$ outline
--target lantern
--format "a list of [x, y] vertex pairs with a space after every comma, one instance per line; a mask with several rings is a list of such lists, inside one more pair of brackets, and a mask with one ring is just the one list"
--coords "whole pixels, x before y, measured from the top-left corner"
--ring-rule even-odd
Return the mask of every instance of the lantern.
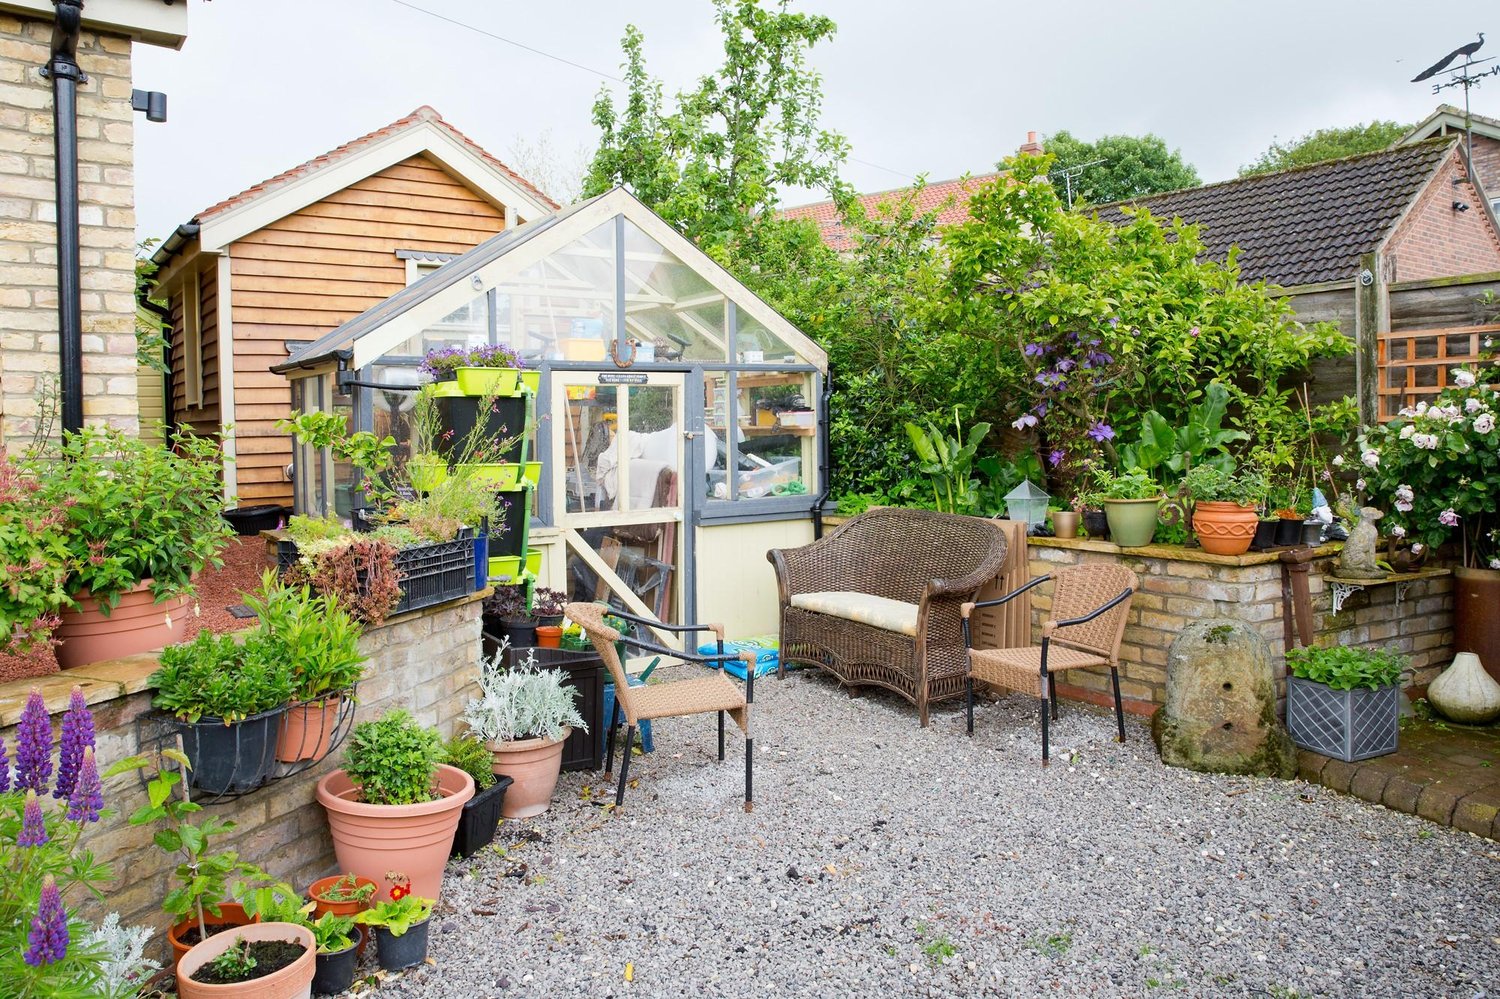
[[1050, 496], [1031, 482], [1028, 478], [1005, 496], [1008, 519], [1026, 523], [1028, 533], [1033, 533], [1046, 519]]

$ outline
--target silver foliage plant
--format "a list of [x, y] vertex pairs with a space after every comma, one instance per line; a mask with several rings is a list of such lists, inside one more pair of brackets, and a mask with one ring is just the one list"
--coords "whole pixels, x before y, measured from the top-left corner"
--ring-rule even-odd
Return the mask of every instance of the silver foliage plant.
[[494, 658], [484, 664], [480, 686], [480, 696], [469, 701], [462, 718], [475, 736], [486, 741], [511, 741], [536, 737], [560, 740], [568, 726], [587, 731], [587, 727], [575, 704], [576, 690], [564, 685], [565, 675], [562, 671], [538, 669], [533, 651], [518, 667], [506, 668], [501, 664], [507, 647], [503, 646]]
[[107, 999], [132, 999], [139, 995], [142, 986], [160, 967], [159, 963], [144, 956], [145, 948], [152, 931], [146, 927], [129, 927], [120, 925], [119, 914], [110, 912], [100, 925], [88, 934], [85, 946], [101, 951], [106, 957], [100, 968], [101, 976], [97, 986], [107, 990], [98, 994]]

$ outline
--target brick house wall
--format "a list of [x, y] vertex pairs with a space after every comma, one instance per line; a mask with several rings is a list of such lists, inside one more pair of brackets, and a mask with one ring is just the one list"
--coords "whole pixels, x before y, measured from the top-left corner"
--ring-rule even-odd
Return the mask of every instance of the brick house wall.
[[[1484, 197], [1468, 179], [1461, 155], [1457, 152], [1442, 166], [1390, 238], [1386, 253], [1392, 268], [1391, 278], [1394, 282], [1500, 271], [1500, 240], [1483, 208]], [[1452, 207], [1455, 200], [1470, 205], [1468, 211], [1458, 212]], [[1500, 143], [1495, 156], [1500, 160]]]
[[[0, 13], [0, 444], [29, 442], [39, 417], [38, 393], [59, 370], [52, 88], [37, 70], [49, 60], [52, 20]], [[130, 39], [85, 30], [78, 46], [78, 62], [89, 78], [78, 90], [79, 171], [84, 415], [90, 423], [108, 423], [134, 433], [138, 426], [135, 348], [133, 134]]]
[[1487, 136], [1475, 135], [1473, 139], [1473, 160], [1475, 173], [1481, 185], [1492, 202], [1500, 200], [1500, 140]]

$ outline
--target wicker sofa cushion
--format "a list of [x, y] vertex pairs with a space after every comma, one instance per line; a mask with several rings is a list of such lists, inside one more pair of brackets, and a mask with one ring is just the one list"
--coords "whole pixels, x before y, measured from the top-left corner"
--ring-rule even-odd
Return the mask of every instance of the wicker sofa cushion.
[[915, 637], [918, 628], [919, 608], [916, 604], [854, 591], [824, 591], [792, 595], [790, 599], [791, 606], [869, 625], [887, 631], [896, 632]]

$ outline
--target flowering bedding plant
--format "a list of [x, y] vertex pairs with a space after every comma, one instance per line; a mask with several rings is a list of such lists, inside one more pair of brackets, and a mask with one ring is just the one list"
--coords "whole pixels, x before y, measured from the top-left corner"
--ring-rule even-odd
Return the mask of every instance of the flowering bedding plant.
[[1401, 410], [1398, 418], [1373, 430], [1360, 440], [1359, 467], [1371, 501], [1388, 509], [1391, 536], [1434, 547], [1448, 540], [1457, 528], [1465, 566], [1500, 569], [1500, 429], [1500, 394], [1487, 387], [1500, 373], [1461, 368], [1451, 372], [1451, 386], [1432, 403], [1421, 402]]
[[473, 348], [452, 346], [428, 351], [418, 368], [440, 380], [452, 375], [458, 368], [467, 367], [492, 368], [521, 368], [522, 364], [518, 353], [503, 345], [485, 345]]

